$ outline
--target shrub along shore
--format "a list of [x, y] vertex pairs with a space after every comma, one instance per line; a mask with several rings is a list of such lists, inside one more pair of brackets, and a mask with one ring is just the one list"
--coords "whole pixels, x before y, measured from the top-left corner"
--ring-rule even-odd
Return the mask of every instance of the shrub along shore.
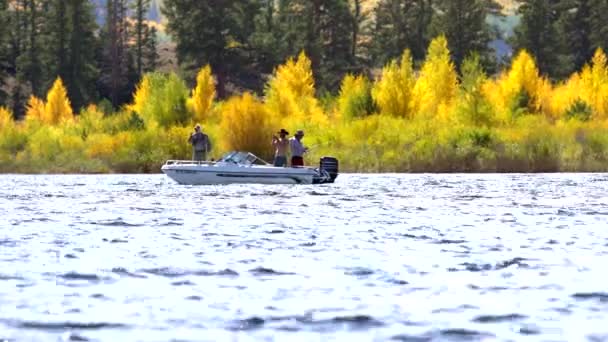
[[520, 51], [509, 68], [492, 77], [485, 74], [477, 57], [471, 56], [464, 61], [458, 72], [451, 60], [446, 39], [441, 35], [430, 43], [426, 59], [419, 69], [414, 68], [410, 52], [406, 49], [400, 59], [388, 63], [377, 78], [372, 80], [363, 75], [349, 75], [344, 78], [339, 94], [321, 97], [317, 96], [310, 60], [303, 53], [278, 67], [269, 81], [262, 99], [248, 92], [217, 101], [213, 73], [209, 66], [201, 67], [194, 90], [175, 74], [148, 73], [141, 81], [130, 104], [116, 111], [103, 103], [90, 105], [74, 114], [62, 80], [58, 78], [44, 99], [29, 98], [25, 119], [15, 122], [7, 109], [0, 107], [0, 173], [157, 173], [166, 159], [189, 159], [192, 151], [186, 140], [196, 122], [211, 136], [214, 147], [211, 156], [215, 158], [230, 150], [250, 151], [272, 161], [271, 136], [283, 127], [292, 133], [299, 129], [305, 130], [304, 143], [312, 148], [305, 163], [316, 165], [322, 155], [336, 156], [340, 161], [341, 171], [350, 172], [595, 172], [608, 170], [608, 61], [604, 52], [600, 49], [583, 69], [562, 82], [554, 83], [540, 74], [533, 58], [525, 51]]

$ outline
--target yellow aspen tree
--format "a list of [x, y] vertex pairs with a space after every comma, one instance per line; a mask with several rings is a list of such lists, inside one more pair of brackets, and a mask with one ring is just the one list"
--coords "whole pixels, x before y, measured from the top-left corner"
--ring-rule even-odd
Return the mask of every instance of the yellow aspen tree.
[[45, 104], [43, 100], [33, 95], [30, 97], [26, 106], [26, 120], [32, 120], [36, 121], [45, 122], [46, 118], [46, 114]]
[[0, 107], [0, 131], [12, 126], [13, 122], [13, 120], [12, 115], [10, 111], [4, 107]]
[[465, 123], [480, 126], [489, 126], [492, 122], [492, 112], [489, 103], [484, 97], [482, 92], [484, 84], [489, 80], [482, 67], [479, 55], [474, 54], [464, 59], [461, 69], [461, 80], [455, 108], [455, 112], [458, 118]]
[[87, 136], [95, 132], [99, 132], [103, 130], [103, 123], [104, 113], [94, 104], [90, 104], [82, 111], [78, 117], [78, 122], [82, 130], [82, 135]]
[[590, 65], [586, 65], [581, 72], [580, 80], [581, 84], [580, 90], [582, 99], [589, 104], [593, 108], [594, 116], [598, 118], [606, 118], [608, 115], [608, 61], [606, 55], [602, 49], [598, 48], [595, 53]]
[[192, 92], [192, 96], [188, 100], [188, 106], [194, 114], [194, 119], [200, 122], [207, 121], [211, 107], [216, 94], [215, 82], [210, 65], [206, 65], [205, 67], [201, 68], [197, 75], [196, 81], [198, 82]]
[[552, 87], [549, 81], [541, 77], [539, 70], [533, 57], [525, 50], [521, 50], [514, 59], [510, 68], [505, 74], [504, 71], [496, 82], [494, 87], [488, 87], [485, 92], [487, 97], [497, 113], [500, 113], [502, 121], [507, 121], [512, 119], [520, 113], [525, 113], [529, 114], [538, 113], [545, 109], [548, 109], [552, 92]]
[[580, 99], [580, 75], [576, 73], [567, 78], [569, 79], [564, 82], [559, 84], [554, 88], [552, 97], [549, 105], [548, 112], [552, 118], [558, 118], [563, 115], [574, 102], [578, 99]]
[[412, 109], [412, 94], [416, 81], [413, 68], [413, 62], [410, 50], [405, 50], [402, 55], [400, 65], [394, 60], [384, 67], [380, 79], [373, 85], [372, 92], [372, 97], [378, 105], [381, 113], [399, 117], [410, 118], [413, 116]]
[[267, 86], [266, 93], [266, 103], [272, 115], [278, 117], [282, 118], [293, 115], [304, 115], [303, 111], [307, 111], [311, 101], [315, 102], [315, 90], [314, 79], [310, 60], [303, 51], [295, 61], [292, 57], [284, 64], [279, 66], [272, 77]]
[[450, 57], [450, 53], [447, 40], [445, 36], [441, 35], [431, 41], [428, 50], [426, 59], [421, 69], [413, 91], [415, 102], [414, 109], [418, 114], [426, 116], [436, 116], [439, 114], [447, 113], [447, 109], [452, 103], [457, 93], [458, 81], [454, 65]]
[[371, 85], [369, 80], [365, 76], [361, 75], [353, 76], [355, 75], [347, 74], [342, 82], [338, 99], [338, 109], [340, 117], [347, 120], [362, 117], [372, 112], [373, 108], [373, 101], [371, 97]]
[[149, 97], [151, 92], [150, 88], [151, 88], [150, 74], [145, 74], [137, 86], [135, 92], [133, 96], [133, 103], [127, 108], [133, 111], [141, 115], [142, 115], [145, 104], [149, 101]]
[[240, 96], [236, 96], [229, 99], [221, 108], [221, 115], [220, 130], [225, 134], [222, 134], [220, 144], [225, 150], [248, 151], [253, 153], [261, 157], [270, 157], [272, 152], [271, 149], [271, 135], [270, 121], [265, 106], [252, 95], [247, 92]]
[[187, 110], [187, 100], [190, 92], [185, 83], [177, 74], [173, 73], [166, 74], [156, 72], [147, 74], [138, 86], [134, 96], [134, 102], [129, 108], [136, 113], [138, 117], [144, 121], [146, 127], [150, 127], [158, 125], [167, 127], [176, 124], [183, 124], [190, 121], [192, 118], [191, 112]]
[[54, 125], [69, 120], [73, 118], [73, 113], [66, 89], [60, 77], [58, 77], [53, 84], [47, 95], [47, 99], [45, 109], [45, 122]]
[[503, 85], [504, 93], [507, 101], [504, 105], [509, 105], [522, 90], [526, 92], [529, 97], [531, 97], [531, 109], [535, 111], [540, 110], [540, 106], [538, 90], [541, 81], [539, 71], [533, 58], [527, 51], [523, 50], [519, 54], [514, 61]]

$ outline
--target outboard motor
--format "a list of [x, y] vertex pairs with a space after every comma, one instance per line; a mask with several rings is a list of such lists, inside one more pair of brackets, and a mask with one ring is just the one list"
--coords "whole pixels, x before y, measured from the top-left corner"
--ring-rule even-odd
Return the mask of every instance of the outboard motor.
[[320, 170], [322, 171], [326, 171], [330, 177], [330, 178], [327, 183], [334, 183], [334, 182], [338, 175], [339, 169], [339, 163], [337, 159], [333, 157], [322, 157], [320, 160]]

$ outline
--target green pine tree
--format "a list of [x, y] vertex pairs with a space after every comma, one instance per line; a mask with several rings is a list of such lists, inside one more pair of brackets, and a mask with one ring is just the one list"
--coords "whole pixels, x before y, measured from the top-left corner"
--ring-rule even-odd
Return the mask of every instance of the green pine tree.
[[101, 33], [102, 53], [100, 87], [99, 91], [102, 96], [109, 99], [112, 105], [116, 107], [131, 100], [131, 94], [133, 93], [137, 80], [136, 69], [134, 66], [134, 59], [130, 53], [129, 42], [129, 33], [130, 27], [127, 14], [128, 6], [128, 0], [108, 0], [106, 6], [106, 19], [105, 26]]
[[[241, 88], [253, 90], [261, 94], [263, 90], [266, 80], [264, 76], [268, 69], [264, 70], [264, 64], [268, 65], [269, 61], [263, 61], [260, 57], [261, 51], [253, 43], [253, 37], [256, 33], [257, 19], [262, 12], [268, 9], [267, 5], [274, 0], [246, 0], [244, 1], [235, 1], [233, 9], [231, 11], [233, 19], [232, 42], [232, 56], [234, 62], [229, 71], [232, 83]], [[271, 49], [270, 54], [273, 53]]]
[[99, 72], [95, 55], [95, 50], [99, 43], [95, 34], [97, 27], [92, 6], [89, 0], [68, 0], [69, 29], [68, 56], [69, 66], [67, 70], [67, 76], [64, 80], [74, 109], [78, 110], [93, 100], [97, 98], [95, 83], [99, 76]]
[[319, 88], [335, 92], [339, 89], [342, 80], [347, 73], [357, 73], [361, 72], [361, 66], [357, 64], [355, 56], [357, 43], [354, 40], [358, 31], [358, 27], [355, 20], [360, 20], [361, 18], [355, 18], [355, 13], [351, 12], [351, 9], [347, 0], [334, 0], [327, 1], [323, 9], [320, 25], [321, 27], [319, 40], [321, 47], [321, 59], [319, 69], [317, 73], [318, 77]]
[[158, 51], [157, 31], [156, 27], [148, 25], [145, 33], [145, 37], [143, 49], [143, 54], [144, 64], [143, 71], [146, 72], [154, 71], [158, 66], [158, 62], [160, 57]]
[[373, 42], [371, 49], [370, 54], [377, 65], [383, 65], [389, 61], [398, 57], [407, 49], [411, 51], [414, 61], [418, 61], [423, 60], [430, 40], [429, 33], [429, 27], [434, 15], [433, 0], [379, 0], [374, 10], [375, 24], [372, 30]]
[[587, 0], [590, 4], [589, 25], [589, 39], [592, 49], [601, 48], [608, 52], [608, 1], [604, 0]]
[[[15, 80], [17, 76], [18, 59], [25, 50], [27, 41], [26, 20], [25, 0], [7, 0], [8, 8], [6, 14], [7, 28], [4, 32], [7, 36], [7, 47], [5, 51], [6, 58], [5, 62], [8, 75]], [[13, 82], [13, 85], [7, 91], [7, 104], [11, 109], [15, 117], [19, 117], [24, 113], [25, 89], [20, 82]]]
[[217, 89], [218, 97], [222, 98], [226, 96], [226, 83], [229, 70], [234, 68], [238, 59], [236, 51], [240, 43], [236, 40], [235, 33], [237, 24], [234, 15], [235, 4], [243, 0], [179, 0], [180, 1], [165, 1], [161, 10], [168, 22], [167, 29], [176, 43], [176, 51], [179, 64], [190, 74], [195, 74], [195, 70], [209, 63], [218, 81]]
[[[8, 76], [9, 65], [8, 60], [9, 45], [8, 44], [8, 29], [2, 29], [0, 32], [0, 106], [6, 106], [7, 102], [7, 98], [8, 94], [5, 88]], [[8, 28], [8, 21], [9, 17], [8, 6], [7, 0], [0, 0], [0, 27], [4, 28]]]
[[249, 38], [248, 44], [253, 48], [255, 52], [252, 57], [257, 70], [262, 73], [268, 74], [272, 72], [274, 67], [284, 59], [285, 43], [281, 38], [283, 34], [279, 19], [279, 13], [282, 9], [284, 5], [284, 1], [279, 1], [276, 5], [274, 0], [262, 0], [258, 11], [253, 18], [253, 25], [254, 29]]
[[135, 0], [133, 4], [134, 18], [134, 28], [135, 52], [134, 50], [136, 70], [139, 77], [143, 74], [145, 66], [145, 59], [144, 52], [147, 41], [150, 39], [149, 30], [149, 26], [146, 20], [146, 15], [150, 8], [151, 0]]
[[61, 77], [66, 87], [74, 110], [78, 110], [96, 98], [96, 92], [95, 83], [98, 77], [98, 70], [95, 52], [99, 43], [96, 36], [97, 25], [95, 21], [94, 9], [89, 0], [49, 0], [45, 13], [44, 28], [42, 49], [44, 54], [45, 73], [44, 78], [45, 89], [49, 89], [57, 77]]
[[52, 83], [57, 77], [61, 77], [66, 82], [68, 67], [68, 42], [69, 38], [68, 21], [67, 4], [65, 0], [49, 0], [47, 10], [45, 17], [44, 29], [45, 53], [45, 65], [47, 65], [45, 79], [45, 88], [49, 88]]
[[17, 68], [17, 58], [25, 51], [27, 38], [26, 23], [27, 25], [26, 19], [25, 0], [12, 0], [7, 3], [13, 6], [7, 10], [6, 14], [7, 26], [10, 29], [2, 31], [8, 36], [8, 46], [6, 52], [6, 62], [8, 65], [8, 69], [12, 70], [11, 75], [15, 76]]
[[31, 93], [37, 96], [42, 96], [43, 90], [43, 78], [41, 56], [41, 30], [43, 26], [43, 10], [44, 0], [24, 0], [18, 2], [24, 7], [18, 11], [22, 11], [23, 19], [19, 22], [25, 25], [22, 34], [25, 39], [16, 60], [17, 68], [17, 77], [20, 82], [24, 82], [29, 86]]
[[466, 56], [475, 51], [480, 58], [482, 64], [487, 68], [494, 70], [495, 59], [490, 50], [489, 43], [492, 37], [491, 29], [486, 20], [488, 15], [497, 5], [494, 1], [488, 0], [443, 0], [438, 3], [439, 10], [434, 20], [433, 35], [444, 34], [447, 38], [452, 58], [457, 67], [461, 66]]
[[362, 0], [349, 0], [348, 2], [350, 9], [351, 14], [350, 18], [351, 32], [351, 58], [355, 59], [357, 55], [357, 51], [359, 43], [359, 36], [362, 23], [365, 17], [362, 11]]
[[345, 73], [357, 71], [357, 65], [355, 55], [356, 49], [353, 43], [357, 39], [358, 29], [354, 25], [355, 20], [361, 20], [361, 13], [356, 14], [356, 2], [352, 8], [349, 0], [279, 0], [278, 2], [268, 1], [264, 3], [256, 21], [256, 33], [251, 37], [255, 40], [252, 44], [264, 56], [271, 56], [272, 65], [266, 64], [266, 70], [270, 69], [283, 62], [288, 58], [304, 51], [311, 60], [318, 88], [322, 90], [337, 90], [339, 84]]
[[559, 41], [560, 54], [559, 57], [559, 67], [556, 71], [556, 76], [560, 78], [565, 78], [574, 72], [580, 70], [592, 57], [595, 49], [593, 47], [590, 40], [591, 36], [591, 23], [590, 19], [592, 7], [590, 1], [586, 0], [562, 0], [559, 4], [559, 18], [556, 24]]
[[556, 22], [558, 19], [558, 10], [559, 0], [519, 0], [521, 4], [518, 11], [521, 16], [521, 22], [515, 30], [515, 35], [513, 41], [514, 50], [527, 49], [535, 58], [538, 66], [541, 73], [554, 77], [560, 73], [558, 60], [559, 52], [559, 39], [556, 27]]

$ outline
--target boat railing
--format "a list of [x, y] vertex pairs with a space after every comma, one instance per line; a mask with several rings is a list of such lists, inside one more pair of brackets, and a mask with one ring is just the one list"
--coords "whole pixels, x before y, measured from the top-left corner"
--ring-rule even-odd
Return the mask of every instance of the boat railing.
[[273, 165], [251, 153], [247, 152], [228, 152], [218, 160], [197, 161], [193, 160], [167, 160], [164, 165], [214, 165], [219, 162], [228, 163], [232, 163], [240, 165], [252, 165], [258, 163], [262, 165]]
[[205, 161], [185, 160], [167, 160], [164, 165], [213, 165], [217, 162], [215, 161]]

